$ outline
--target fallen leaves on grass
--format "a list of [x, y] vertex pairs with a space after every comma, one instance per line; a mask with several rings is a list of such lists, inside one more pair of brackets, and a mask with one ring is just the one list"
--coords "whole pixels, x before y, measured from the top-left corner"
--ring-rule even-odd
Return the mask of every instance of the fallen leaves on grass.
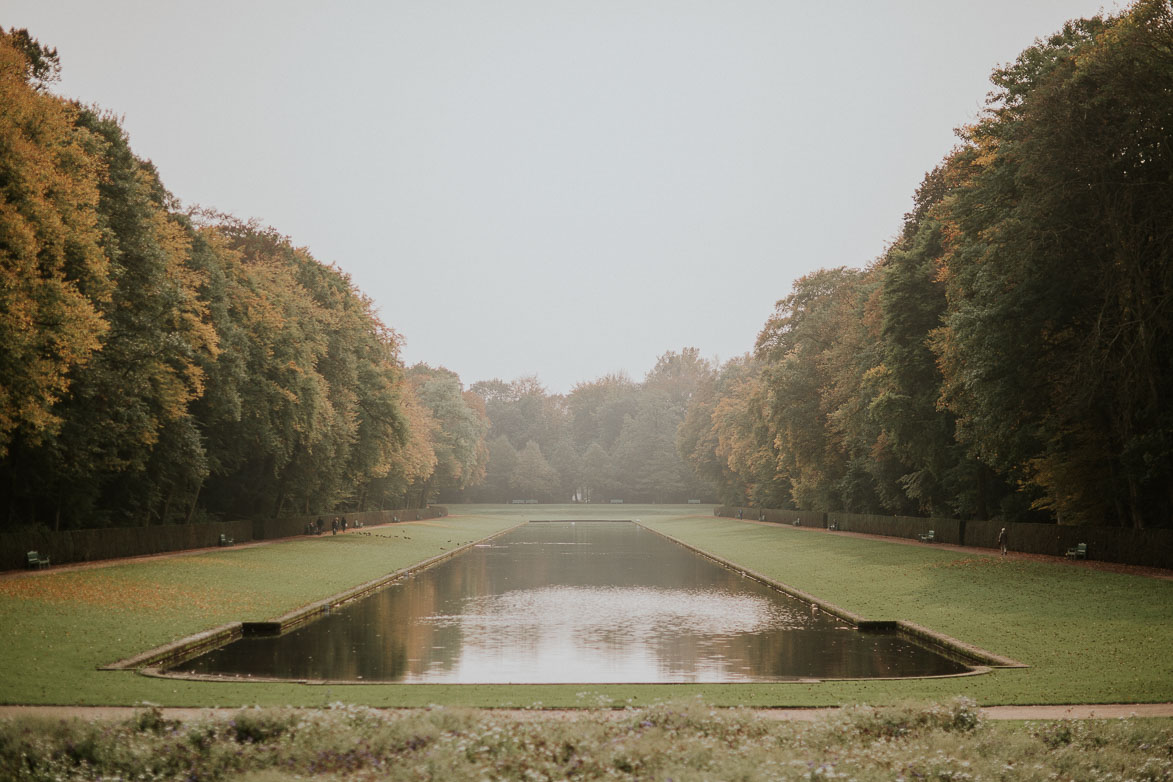
[[174, 584], [133, 580], [113, 573], [93, 571], [11, 579], [0, 582], [0, 598], [37, 601], [57, 605], [67, 604], [99, 606], [115, 611], [130, 611], [138, 613], [162, 613], [184, 610], [207, 616], [221, 614], [226, 611], [239, 611], [248, 605], [248, 601], [242, 596], [205, 584], [190, 587]]

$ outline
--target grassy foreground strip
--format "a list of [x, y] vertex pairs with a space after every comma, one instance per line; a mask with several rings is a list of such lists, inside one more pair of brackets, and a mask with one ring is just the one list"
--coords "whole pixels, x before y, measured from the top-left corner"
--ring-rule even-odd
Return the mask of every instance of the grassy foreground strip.
[[[873, 620], [908, 620], [1032, 666], [966, 678], [775, 685], [790, 692], [771, 696], [795, 704], [880, 703], [903, 699], [938, 700], [961, 694], [985, 704], [1159, 702], [1173, 699], [1173, 582], [1104, 572], [1054, 563], [960, 553], [926, 545], [911, 546], [782, 526], [752, 524], [710, 517], [642, 520], [647, 526]], [[749, 694], [744, 705], [761, 703], [756, 694]]]
[[391, 713], [344, 705], [315, 710], [250, 709], [225, 717], [181, 723], [165, 720], [157, 709], [142, 710], [134, 719], [116, 723], [24, 719], [0, 722], [0, 779], [29, 781], [111, 779], [280, 781], [311, 777], [338, 780], [590, 780], [611, 779], [730, 780], [891, 779], [1166, 780], [1173, 777], [1173, 732], [1167, 719], [1028, 723], [1024, 726], [983, 722], [975, 703], [960, 698], [938, 706], [892, 708], [852, 707], [808, 723], [764, 720], [745, 710], [714, 710], [695, 700], [611, 713], [590, 712], [570, 720], [541, 715], [531, 719], [449, 708]]

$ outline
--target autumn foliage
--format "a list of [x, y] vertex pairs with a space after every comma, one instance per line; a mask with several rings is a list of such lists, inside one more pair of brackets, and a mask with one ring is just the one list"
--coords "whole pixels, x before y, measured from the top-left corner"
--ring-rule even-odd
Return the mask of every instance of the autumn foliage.
[[42, 47], [24, 31], [0, 32], [0, 487], [1, 529], [43, 524], [53, 528], [181, 522], [208, 517], [243, 517], [377, 508], [426, 501], [450, 479], [463, 486], [483, 475], [484, 432], [475, 429], [462, 446], [477, 455], [472, 462], [437, 476], [449, 451], [445, 415], [484, 417], [464, 401], [454, 375], [456, 405], [438, 411], [409, 379], [399, 356], [400, 340], [343, 272], [319, 262], [276, 231], [212, 212], [183, 212], [150, 163], [135, 157], [116, 118], [54, 97], [46, 88], [56, 72], [56, 52]]
[[681, 434], [681, 451], [694, 467], [719, 485], [725, 501], [800, 508], [1149, 527], [1173, 524], [1173, 260], [1173, 5], [1166, 0], [1142, 0], [1118, 16], [1074, 21], [995, 72], [988, 107], [976, 123], [959, 131], [963, 142], [923, 181], [897, 240], [865, 270], [826, 269], [801, 278], [764, 326], [752, 356], [727, 364], [693, 404]]

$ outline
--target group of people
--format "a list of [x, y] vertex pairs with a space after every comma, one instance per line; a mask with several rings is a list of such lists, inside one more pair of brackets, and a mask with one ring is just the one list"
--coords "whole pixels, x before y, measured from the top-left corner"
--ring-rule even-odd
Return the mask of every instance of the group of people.
[[[323, 534], [325, 528], [325, 524], [322, 517], [318, 517], [314, 522], [307, 522], [305, 532], [306, 535], [314, 534], [319, 535]], [[336, 535], [341, 530], [342, 534], [346, 532], [348, 524], [347, 520], [345, 516], [339, 517], [335, 516], [330, 523], [331, 531], [332, 535]], [[362, 526], [357, 521], [355, 527]]]

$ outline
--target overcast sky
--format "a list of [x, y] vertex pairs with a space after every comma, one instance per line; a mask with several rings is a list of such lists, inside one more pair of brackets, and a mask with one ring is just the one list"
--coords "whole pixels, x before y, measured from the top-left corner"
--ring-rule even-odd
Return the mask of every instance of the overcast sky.
[[404, 360], [448, 366], [466, 382], [535, 374], [554, 393], [620, 369], [639, 380], [662, 352], [693, 346], [723, 360], [750, 350], [759, 328], [795, 279], [819, 267], [867, 265], [897, 232], [918, 182], [955, 144], [954, 128], [972, 121], [982, 107], [991, 70], [1073, 18], [1121, 8], [1095, 0], [709, 1], [422, 0], [411, 2], [0, 0], [0, 25], [24, 28], [59, 52], [64, 74], [56, 92], [121, 114], [136, 153], [155, 162], [167, 187], [182, 201], [261, 220], [345, 271], [377, 303], [382, 319], [405, 338]]

